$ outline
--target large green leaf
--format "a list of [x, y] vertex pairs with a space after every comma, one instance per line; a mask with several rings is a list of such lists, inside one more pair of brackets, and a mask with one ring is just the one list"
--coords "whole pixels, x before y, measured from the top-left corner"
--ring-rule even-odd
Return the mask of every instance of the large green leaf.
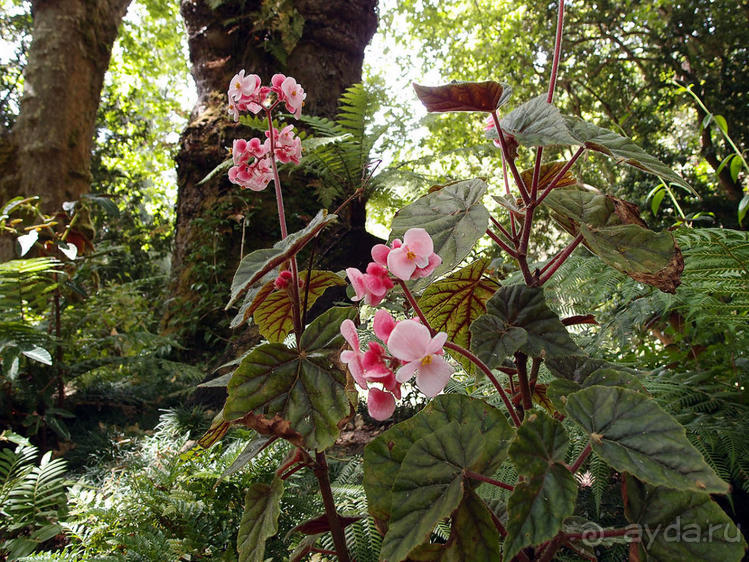
[[615, 159], [619, 163], [624, 163], [651, 174], [657, 175], [667, 181], [675, 183], [687, 189], [695, 195], [693, 188], [680, 176], [656, 158], [650, 155], [628, 138], [606, 129], [586, 122], [576, 117], [565, 116], [566, 127], [570, 135], [576, 140], [571, 144], [580, 144], [591, 150], [600, 152]]
[[334, 443], [339, 433], [338, 423], [350, 413], [350, 403], [345, 392], [346, 376], [334, 363], [337, 348], [343, 340], [337, 330], [343, 320], [355, 316], [354, 308], [332, 308], [311, 323], [304, 332], [301, 342], [301, 349], [288, 348], [282, 344], [271, 343], [258, 346], [244, 358], [235, 371], [227, 387], [228, 395], [224, 410], [224, 419], [228, 421], [243, 419], [255, 429], [278, 435], [309, 448], [323, 450]]
[[464, 474], [464, 468], [477, 472], [486, 471], [487, 467], [498, 468], [504, 458], [506, 447], [502, 432], [482, 432], [480, 423], [465, 423], [451, 422], [420, 438], [408, 449], [392, 488], [392, 509], [387, 532], [383, 540], [381, 557], [387, 560], [404, 560], [410, 551], [428, 539], [432, 530], [437, 523], [451, 514], [459, 505], [469, 484]]
[[626, 481], [626, 492], [625, 515], [630, 522], [638, 524], [640, 528], [639, 547], [642, 561], [667, 562], [678, 560], [729, 562], [742, 560], [747, 546], [741, 532], [722, 509], [705, 493], [689, 491], [679, 491], [667, 488], [649, 486], [629, 476]]
[[490, 475], [499, 467], [514, 433], [502, 412], [480, 400], [461, 395], [440, 395], [433, 399], [421, 412], [405, 421], [395, 425], [370, 442], [364, 449], [364, 485], [368, 500], [369, 512], [377, 518], [386, 522], [390, 517], [393, 503], [392, 488], [407, 452], [420, 439], [451, 423], [474, 426], [478, 435], [484, 438], [486, 445], [483, 458], [476, 464], [472, 470]]
[[501, 365], [503, 360], [517, 351], [521, 351], [530, 356], [537, 357], [543, 355], [547, 357], [564, 356], [577, 353], [578, 349], [556, 314], [546, 305], [543, 290], [519, 284], [501, 287], [488, 301], [486, 307], [487, 313], [481, 316], [471, 324], [471, 349], [491, 368]]
[[[499, 286], [496, 282], [483, 276], [490, 260], [480, 259], [445, 278], [430, 285], [424, 292], [419, 300], [419, 304], [434, 330], [447, 332], [449, 340], [465, 348], [470, 350], [470, 324], [478, 317], [486, 312], [486, 301], [492, 296]], [[469, 373], [476, 368], [461, 355], [455, 354]]]
[[574, 477], [566, 467], [555, 463], [543, 474], [518, 483], [509, 498], [508, 507], [507, 537], [503, 546], [503, 559], [509, 561], [524, 547], [541, 543], [554, 537], [561, 528], [562, 521], [574, 512], [578, 486]]
[[568, 416], [590, 434], [593, 451], [618, 471], [631, 473], [640, 479], [654, 485], [668, 486], [684, 490], [703, 491], [714, 493], [726, 493], [728, 487], [705, 462], [701, 455], [688, 441], [684, 428], [658, 406], [655, 401], [637, 392], [619, 387], [610, 387], [595, 385], [567, 396], [566, 411]]
[[[294, 328], [291, 292], [290, 288], [272, 290], [254, 310], [253, 318], [261, 333], [269, 342], [281, 343]], [[307, 292], [307, 304], [308, 310], [321, 295], [330, 287], [346, 285], [346, 281], [331, 271], [311, 270], [308, 292], [304, 286], [300, 290], [300, 299], [303, 303], [305, 292]], [[299, 273], [299, 280], [306, 286], [307, 282], [307, 270]]]
[[481, 200], [488, 186], [480, 179], [462, 181], [448, 185], [421, 198], [400, 210], [393, 219], [390, 240], [402, 237], [409, 228], [424, 228], [434, 240], [434, 251], [443, 259], [442, 263], [434, 272], [435, 277], [452, 270], [470, 253], [476, 241], [484, 235], [488, 226], [489, 214]]
[[540, 413], [536, 413], [529, 416], [518, 430], [516, 437], [509, 449], [509, 454], [519, 473], [527, 478], [517, 484], [508, 501], [508, 512], [507, 535], [504, 546], [504, 560], [510, 560], [523, 548], [543, 542], [552, 538], [561, 530], [565, 518], [571, 515], [574, 509], [578, 486], [573, 476], [564, 464], [569, 442], [566, 432], [560, 422]]
[[257, 250], [249, 254], [242, 259], [232, 281], [230, 300], [225, 309], [230, 308], [244, 292], [271, 270], [289, 259], [297, 253], [329, 223], [335, 220], [337, 216], [321, 210], [304, 229], [288, 235], [285, 239], [278, 241], [273, 247]]
[[419, 546], [409, 554], [408, 560], [416, 562], [472, 562], [476, 561], [489, 562], [497, 562], [501, 559], [499, 545], [501, 541], [499, 532], [494, 524], [489, 509], [473, 490], [467, 489], [462, 501], [457, 510], [453, 513], [451, 531], [447, 544], [432, 543]]
[[514, 136], [518, 143], [531, 146], [541, 146], [561, 144], [566, 145], [573, 145], [578, 143], [568, 130], [564, 118], [556, 107], [546, 101], [548, 95], [544, 94], [536, 97], [521, 105], [502, 119], [500, 125], [504, 131]]
[[637, 207], [627, 202], [607, 195], [571, 189], [559, 189], [551, 192], [544, 201], [562, 227], [573, 235], [582, 233], [585, 245], [605, 263], [641, 282], [655, 286], [666, 292], [674, 292], [679, 283], [684, 264], [682, 255], [671, 232], [655, 232], [648, 230], [645, 223], [640, 219]]
[[251, 484], [245, 496], [245, 506], [237, 537], [237, 550], [239, 554], [239, 562], [254, 562], [264, 560], [264, 553], [266, 540], [276, 534], [278, 529], [278, 519], [280, 512], [280, 502], [283, 491], [283, 481], [276, 477], [270, 485], [258, 482]]

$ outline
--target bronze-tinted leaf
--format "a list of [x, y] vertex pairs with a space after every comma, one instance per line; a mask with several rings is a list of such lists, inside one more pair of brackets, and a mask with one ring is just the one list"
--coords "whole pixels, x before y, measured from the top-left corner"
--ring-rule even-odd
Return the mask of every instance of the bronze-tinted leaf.
[[[540, 169], [538, 190], [541, 191], [548, 187], [552, 181], [561, 170], [567, 163], [565, 162], [553, 162], [542, 165]], [[568, 169], [556, 184], [557, 188], [567, 187], [576, 184], [577, 181], [573, 174]], [[529, 188], [532, 184], [534, 170], [532, 168], [521, 172], [521, 177], [525, 185]]]
[[247, 427], [253, 429], [262, 435], [276, 436], [282, 438], [299, 447], [305, 447], [303, 436], [291, 428], [291, 423], [287, 420], [282, 418], [279, 414], [275, 414], [272, 418], [268, 418], [262, 415], [251, 412], [236, 422]]
[[419, 99], [430, 112], [449, 112], [468, 111], [491, 112], [495, 110], [505, 102], [509, 96], [510, 88], [500, 83], [491, 81], [483, 82], [456, 82], [434, 87], [424, 86], [414, 83], [413, 87]]

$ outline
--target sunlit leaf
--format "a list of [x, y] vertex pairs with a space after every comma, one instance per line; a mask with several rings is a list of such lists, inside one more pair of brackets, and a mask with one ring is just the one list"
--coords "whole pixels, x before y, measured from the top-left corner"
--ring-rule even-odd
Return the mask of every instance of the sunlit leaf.
[[511, 134], [519, 144], [533, 146], [564, 145], [573, 145], [578, 143], [568, 130], [563, 116], [555, 106], [546, 101], [548, 95], [542, 94], [521, 105], [502, 119], [500, 125], [505, 132]]
[[443, 259], [442, 264], [433, 272], [435, 277], [452, 270], [470, 253], [476, 241], [484, 235], [489, 222], [489, 213], [480, 201], [488, 187], [482, 180], [474, 179], [448, 185], [438, 191], [428, 194], [398, 211], [393, 219], [390, 240], [402, 237], [409, 228], [424, 228], [433, 239], [435, 252]]
[[34, 245], [38, 239], [38, 233], [36, 230], [32, 230], [32, 231], [24, 235], [22, 235], [16, 238], [16, 242], [18, 246], [18, 254], [21, 258], [28, 253]]
[[[551, 184], [552, 181], [567, 163], [565, 162], [554, 162], [550, 163], [544, 164], [540, 167], [538, 190], [542, 191]], [[570, 170], [567, 170], [563, 176], [559, 180], [556, 184], [556, 188], [564, 188], [576, 184], [577, 180]], [[534, 172], [533, 168], [521, 172], [521, 177], [525, 185], [531, 187]]]

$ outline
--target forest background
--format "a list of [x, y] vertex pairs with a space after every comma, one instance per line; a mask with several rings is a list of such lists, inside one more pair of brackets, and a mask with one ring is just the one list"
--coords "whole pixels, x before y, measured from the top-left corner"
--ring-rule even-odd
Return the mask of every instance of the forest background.
[[[545, 2], [433, 1], [374, 2], [206, 1], [72, 0], [60, 3], [3, 1], [0, 19], [0, 202], [3, 206], [3, 259], [0, 269], [2, 388], [0, 406], [6, 499], [0, 534], [10, 559], [38, 550], [57, 551], [57, 556], [114, 555], [153, 560], [152, 553], [210, 557], [235, 541], [245, 484], [271, 474], [282, 449], [223, 480], [218, 497], [208, 492], [252, 436], [241, 430], [200, 458], [180, 463], [177, 453], [203, 432], [221, 401], [219, 389], [193, 389], [257, 339], [257, 328], [229, 329], [233, 313], [222, 310], [233, 271], [240, 256], [279, 237], [266, 212], [271, 196], [237, 192], [221, 174], [202, 180], [225, 159], [232, 139], [243, 134], [226, 116], [223, 97], [231, 75], [242, 67], [267, 79], [276, 71], [294, 75], [309, 93], [305, 112], [330, 122], [307, 120], [308, 154], [303, 173], [286, 171], [299, 212], [291, 221], [299, 227], [321, 206], [334, 207], [362, 186], [364, 190], [320, 250], [333, 270], [360, 264], [375, 237], [386, 238], [393, 211], [438, 184], [473, 176], [497, 183], [498, 154], [475, 115], [427, 116], [417, 105], [409, 84], [496, 78], [523, 92], [542, 93], [552, 53], [554, 6]], [[650, 227], [680, 229], [695, 265], [680, 292], [669, 299], [599, 268], [580, 249], [552, 288], [561, 310], [605, 301], [596, 313], [599, 324], [580, 336], [598, 355], [646, 368], [652, 388], [688, 428], [690, 438], [735, 490], [729, 513], [741, 520], [747, 492], [747, 307], [749, 261], [746, 236], [747, 177], [749, 9], [727, 0], [570, 3], [557, 105], [629, 137], [685, 177], [695, 192], [664, 184], [631, 168], [583, 161], [581, 182], [611, 187], [610, 194], [637, 203]], [[338, 494], [361, 512], [356, 455], [340, 453]], [[11, 486], [16, 465], [49, 488], [34, 501]], [[281, 524], [286, 530], [319, 511], [316, 498], [303, 495]], [[348, 133], [332, 143], [358, 155], [333, 167], [322, 138]], [[536, 261], [543, 261], [559, 249], [559, 233], [549, 228]], [[605, 509], [606, 478], [600, 474], [590, 502]], [[512, 275], [513, 266], [496, 255], [493, 267], [500, 277]], [[363, 525], [361, 543], [376, 542], [376, 531]]]

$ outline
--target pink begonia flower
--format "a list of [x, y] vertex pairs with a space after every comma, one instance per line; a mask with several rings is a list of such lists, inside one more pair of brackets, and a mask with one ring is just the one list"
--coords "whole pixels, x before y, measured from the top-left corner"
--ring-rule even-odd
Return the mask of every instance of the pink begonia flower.
[[406, 363], [396, 371], [396, 380], [402, 383], [408, 381], [416, 374], [416, 385], [427, 397], [434, 397], [442, 391], [449, 380], [453, 369], [443, 357], [443, 346], [447, 339], [447, 335], [444, 331], [439, 333], [432, 338], [427, 327], [413, 320], [403, 320], [396, 325], [389, 337], [387, 343], [388, 349], [393, 356]]
[[250, 189], [254, 191], [259, 191], [264, 190], [273, 178], [272, 165], [269, 158], [261, 158], [250, 164], [243, 164], [231, 167], [228, 173], [229, 180], [234, 183], [245, 189]]
[[289, 283], [292, 278], [292, 274], [289, 270], [285, 270], [280, 272], [278, 276], [274, 281], [274, 288], [278, 290], [282, 290], [288, 287]]
[[383, 267], [387, 267], [387, 257], [391, 249], [391, 248], [384, 244], [378, 244], [373, 246], [371, 250], [371, 254], [374, 261]]
[[395, 320], [389, 312], [383, 309], [378, 309], [375, 314], [373, 324], [373, 329], [376, 336], [381, 340], [386, 343], [396, 324]]
[[340, 326], [340, 332], [346, 341], [352, 349], [343, 351], [340, 356], [340, 361], [346, 364], [356, 383], [363, 389], [367, 389], [367, 383], [364, 377], [364, 369], [362, 365], [363, 354], [361, 351], [358, 336], [355, 325], [350, 319], [345, 319]]
[[270, 90], [278, 95], [279, 99], [283, 99], [284, 93], [282, 89], [282, 84], [287, 78], [284, 74], [278, 73], [272, 76], [271, 81], [271, 86]]
[[228, 92], [229, 105], [228, 112], [236, 122], [239, 117], [239, 112], [248, 110], [256, 114], [263, 108], [260, 104], [265, 96], [264, 90], [261, 86], [260, 78], [256, 75], [252, 74], [245, 76], [245, 71], [242, 70], [232, 78]]
[[400, 241], [394, 241], [393, 247], [387, 255], [387, 266], [390, 272], [398, 278], [405, 281], [429, 275], [441, 262], [441, 258], [435, 254], [432, 240], [428, 233], [422, 228], [411, 228], [404, 235], [403, 243], [396, 247], [395, 243]]
[[301, 111], [304, 101], [306, 98], [306, 93], [293, 77], [288, 77], [281, 83], [281, 89], [284, 95], [283, 100], [286, 104], [286, 108], [290, 113], [294, 114], [297, 119], [301, 117]]
[[363, 273], [356, 268], [347, 268], [346, 273], [357, 295], [351, 299], [355, 302], [364, 299], [365, 303], [371, 306], [375, 306], [383, 300], [388, 290], [394, 286], [392, 281], [389, 277], [386, 269], [377, 263], [371, 262], [367, 268], [367, 272]]
[[383, 421], [391, 417], [395, 409], [396, 403], [394, 395], [389, 392], [381, 390], [375, 387], [371, 387], [368, 392], [367, 401], [369, 415], [376, 420]]
[[[281, 130], [273, 129], [274, 135], [273, 139], [275, 147], [274, 152], [276, 159], [283, 163], [293, 162], [297, 165], [300, 161], [302, 150], [301, 138], [295, 136], [294, 130], [292, 125], [288, 125]], [[268, 150], [270, 149], [270, 131], [265, 132], [267, 139], [265, 144]]]

